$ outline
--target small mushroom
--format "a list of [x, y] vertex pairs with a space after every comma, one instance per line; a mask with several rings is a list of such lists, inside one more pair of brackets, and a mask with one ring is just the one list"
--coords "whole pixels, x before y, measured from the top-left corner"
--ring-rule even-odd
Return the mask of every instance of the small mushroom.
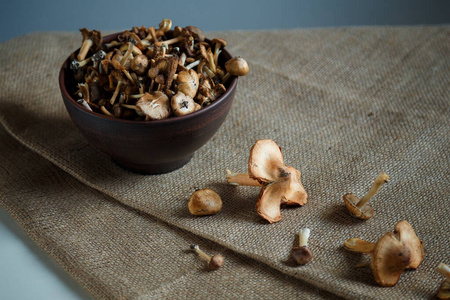
[[343, 196], [344, 202], [350, 214], [354, 217], [365, 220], [369, 219], [373, 216], [374, 210], [371, 206], [367, 204], [372, 197], [376, 194], [383, 184], [389, 182], [389, 177], [385, 172], [381, 172], [375, 180], [371, 188], [368, 192], [364, 197], [360, 199], [352, 193], [348, 193]]
[[417, 269], [425, 255], [423, 242], [419, 240], [412, 227], [407, 221], [404, 220], [397, 223], [394, 228], [394, 233], [388, 232], [384, 235], [375, 243], [362, 240], [358, 238], [352, 238], [344, 242], [344, 249], [354, 252], [371, 254], [371, 264], [370, 264], [375, 281], [381, 286], [392, 286], [396, 285], [401, 275], [405, 269]]
[[226, 62], [225, 64], [225, 68], [227, 72], [222, 79], [222, 83], [223, 83], [227, 82], [231, 75], [232, 76], [244, 76], [248, 73], [249, 69], [249, 67], [247, 63], [243, 58], [239, 57], [234, 57]]
[[310, 234], [310, 229], [306, 228], [299, 231], [299, 246], [297, 247], [292, 248], [291, 255], [292, 259], [299, 265], [304, 265], [308, 263], [308, 262], [312, 260], [313, 256], [311, 252], [308, 248], [307, 245]]
[[100, 31], [94, 30], [91, 31], [86, 28], [81, 28], [80, 31], [82, 35], [83, 40], [77, 58], [78, 61], [83, 61], [85, 58], [90, 49], [92, 48], [94, 52], [98, 51], [100, 48], [102, 41], [102, 36]]
[[176, 95], [172, 96], [171, 101], [171, 107], [173, 112], [175, 116], [183, 116], [189, 114], [198, 110], [202, 107], [198, 104], [190, 97], [179, 91]]
[[142, 75], [146, 73], [149, 62], [147, 57], [145, 55], [141, 54], [134, 57], [132, 61], [130, 66], [133, 71], [140, 75]]
[[156, 91], [151, 93], [146, 93], [137, 101], [136, 106], [136, 111], [144, 113], [146, 115], [146, 119], [157, 120], [166, 118], [170, 116], [171, 112], [169, 97], [160, 91]]
[[199, 85], [199, 80], [198, 73], [191, 69], [188, 71], [183, 71], [179, 72], [176, 80], [178, 88], [178, 92], [179, 91], [188, 96], [192, 98], [196, 96]]
[[199, 216], [212, 215], [216, 214], [221, 211], [223, 203], [221, 198], [219, 194], [213, 190], [208, 188], [204, 189], [201, 189], [194, 192], [191, 196], [188, 203], [188, 207], [189, 211], [192, 215]]
[[248, 165], [248, 179], [243, 173], [238, 176], [232, 176], [233, 173], [227, 175], [227, 179], [228, 183], [238, 185], [246, 185], [252, 179], [258, 181], [262, 187], [256, 205], [257, 214], [271, 223], [277, 222], [281, 220], [280, 208], [281, 204], [292, 205], [305, 205], [307, 202], [307, 194], [300, 180], [301, 174], [297, 169], [285, 165], [284, 162], [281, 149], [273, 140], [266, 139], [264, 140], [259, 140], [251, 147]]
[[208, 265], [211, 270], [216, 270], [220, 268], [224, 263], [224, 259], [222, 255], [218, 254], [215, 255], [211, 257], [202, 251], [197, 244], [193, 244], [189, 247], [193, 250], [201, 257], [204, 259], [208, 262]]
[[447, 265], [443, 263], [440, 263], [437, 268], [436, 270], [439, 274], [443, 275], [446, 279], [444, 281], [441, 285], [438, 291], [437, 296], [439, 299], [450, 299], [450, 266]]

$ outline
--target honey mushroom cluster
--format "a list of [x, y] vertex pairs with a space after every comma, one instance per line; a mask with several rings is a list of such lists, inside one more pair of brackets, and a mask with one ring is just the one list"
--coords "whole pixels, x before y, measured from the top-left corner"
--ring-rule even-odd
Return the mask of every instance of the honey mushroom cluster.
[[227, 91], [227, 84], [231, 76], [245, 76], [249, 70], [247, 62], [238, 56], [225, 62], [224, 69], [219, 63], [220, 54], [226, 45], [226, 40], [216, 38], [209, 42], [201, 30], [194, 26], [180, 27], [176, 25], [172, 31], [172, 21], [164, 18], [158, 27], [133, 27], [131, 31], [124, 31], [114, 40], [108, 43], [102, 43], [102, 33], [96, 30], [80, 29], [83, 38], [79, 53], [72, 54], [70, 66], [77, 84], [77, 102], [89, 110], [113, 117], [134, 120], [159, 120], [174, 116], [182, 116], [196, 111], [212, 103]]

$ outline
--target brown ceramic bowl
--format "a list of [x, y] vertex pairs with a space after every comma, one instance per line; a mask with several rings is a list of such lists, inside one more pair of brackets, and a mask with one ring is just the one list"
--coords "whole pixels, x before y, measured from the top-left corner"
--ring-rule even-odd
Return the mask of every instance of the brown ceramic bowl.
[[[136, 121], [113, 118], [97, 113], [89, 111], [79, 104], [72, 97], [75, 93], [77, 84], [69, 67], [69, 59], [68, 57], [61, 67], [59, 78], [59, 83], [63, 101], [72, 120], [91, 146], [111, 157], [116, 163], [130, 171], [147, 174], [160, 174], [175, 170], [185, 165], [193, 156], [195, 151], [207, 143], [210, 138], [215, 134], [224, 121], [231, 107], [237, 84], [237, 77], [232, 77], [229, 81], [226, 92], [218, 99], [208, 106], [188, 115], [160, 120], [146, 121]], [[225, 62], [232, 57], [227, 51], [223, 49], [219, 63], [223, 67]], [[121, 33], [117, 33], [103, 38], [104, 44], [113, 40]]]

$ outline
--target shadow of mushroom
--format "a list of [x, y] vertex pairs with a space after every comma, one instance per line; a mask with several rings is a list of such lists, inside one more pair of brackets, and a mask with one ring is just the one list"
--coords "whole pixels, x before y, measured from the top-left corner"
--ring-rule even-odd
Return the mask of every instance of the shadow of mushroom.
[[362, 224], [368, 221], [356, 218], [355, 218], [351, 216], [343, 203], [337, 203], [335, 204], [330, 205], [329, 209], [322, 215], [321, 216], [325, 221], [337, 224], [337, 225], [354, 226]]

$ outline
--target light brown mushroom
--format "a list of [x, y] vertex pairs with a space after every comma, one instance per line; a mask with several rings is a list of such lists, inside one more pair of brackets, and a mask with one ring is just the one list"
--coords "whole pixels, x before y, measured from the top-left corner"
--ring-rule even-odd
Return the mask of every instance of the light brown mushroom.
[[142, 112], [146, 115], [146, 119], [154, 120], [158, 120], [166, 118], [170, 116], [171, 112], [170, 101], [167, 95], [160, 91], [156, 91], [148, 94], [147, 92], [136, 102], [136, 111]]
[[194, 192], [191, 196], [188, 203], [188, 207], [189, 211], [192, 215], [199, 216], [214, 215], [221, 211], [223, 204], [222, 200], [219, 194], [213, 190], [208, 188], [204, 188], [206, 189], [201, 189]]
[[272, 223], [280, 221], [281, 217], [280, 208], [281, 204], [292, 205], [305, 205], [307, 202], [307, 194], [300, 180], [302, 174], [297, 169], [285, 165], [284, 162], [281, 149], [273, 140], [267, 139], [263, 140], [259, 140], [251, 147], [248, 165], [248, 175], [242, 174], [237, 174], [227, 170], [227, 179], [228, 183], [238, 185], [245, 185], [249, 183], [253, 184], [256, 181], [262, 186], [256, 205], [257, 213], [263, 218]]
[[444, 282], [441, 285], [438, 291], [437, 296], [439, 299], [450, 299], [450, 266], [447, 265], [443, 263], [440, 263], [437, 268], [436, 271], [440, 274], [444, 276], [445, 278]]
[[358, 238], [352, 238], [344, 242], [344, 248], [353, 252], [371, 254], [371, 264], [370, 264], [375, 281], [381, 286], [392, 286], [396, 285], [401, 275], [405, 269], [417, 269], [425, 255], [423, 242], [418, 238], [410, 224], [405, 220], [397, 223], [394, 228], [394, 233], [388, 232], [384, 235], [375, 243], [362, 240]]
[[80, 48], [80, 50], [77, 56], [77, 60], [82, 62], [85, 58], [90, 49], [92, 48], [93, 52], [95, 52], [99, 50], [102, 42], [102, 35], [100, 31], [94, 30], [90, 31], [90, 30], [86, 28], [81, 28], [80, 31], [82, 35], [82, 44]]
[[225, 65], [227, 72], [223, 77], [222, 79], [222, 83], [226, 83], [231, 76], [244, 76], [248, 73], [249, 69], [248, 63], [242, 58], [240, 57], [234, 57], [226, 62]]
[[208, 263], [209, 268], [212, 270], [216, 270], [220, 268], [224, 263], [224, 259], [222, 255], [218, 254], [217, 254], [213, 256], [212, 257], [208, 255], [201, 250], [200, 249], [198, 245], [194, 244], [193, 244], [189, 247], [193, 250], [201, 257], [207, 261]]
[[202, 107], [198, 104], [190, 97], [179, 91], [176, 95], [172, 96], [171, 101], [171, 107], [173, 112], [175, 116], [183, 116], [189, 114], [198, 110]]
[[361, 219], [365, 219], [363, 220], [369, 219], [373, 216], [374, 210], [368, 203], [371, 198], [376, 194], [383, 184], [389, 182], [389, 177], [385, 172], [381, 172], [375, 180], [371, 188], [368, 192], [364, 197], [360, 199], [352, 193], [348, 193], [343, 196], [344, 202], [349, 212], [352, 216]]
[[148, 59], [146, 56], [141, 54], [134, 57], [132, 61], [130, 66], [132, 71], [136, 72], [137, 74], [142, 75], [146, 73], [147, 71], [148, 63], [149, 65]]
[[299, 231], [299, 246], [297, 247], [293, 247], [291, 251], [291, 257], [297, 265], [304, 265], [311, 261], [313, 257], [313, 256], [307, 245], [310, 234], [310, 229], [306, 228], [303, 229]]
[[199, 85], [199, 80], [198, 73], [191, 69], [187, 71], [183, 71], [179, 72], [176, 80], [177, 84], [177, 87], [178, 91], [192, 98], [196, 96]]

